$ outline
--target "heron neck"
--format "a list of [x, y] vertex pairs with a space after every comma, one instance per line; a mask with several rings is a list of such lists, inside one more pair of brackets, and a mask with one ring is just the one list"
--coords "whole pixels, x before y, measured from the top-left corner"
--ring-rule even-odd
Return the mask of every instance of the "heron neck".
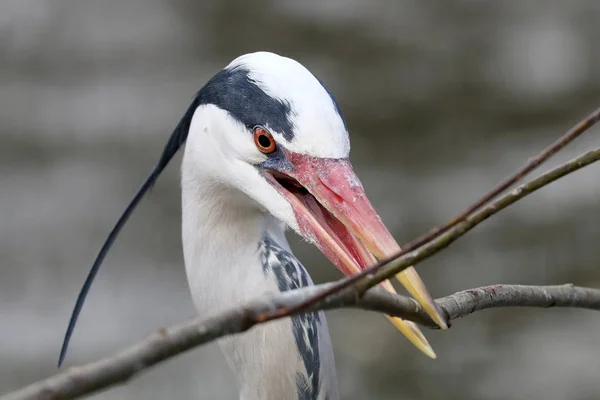
[[[273, 217], [265, 213], [243, 194], [210, 181], [187, 183], [184, 176], [182, 187], [183, 220], [182, 230], [185, 264], [193, 300], [200, 315], [208, 315], [240, 305], [263, 294], [277, 292], [311, 284], [310, 278], [302, 266], [292, 255], [284, 235], [283, 226]], [[333, 400], [338, 399], [334, 360], [327, 325], [323, 313], [313, 313], [273, 322], [219, 342], [231, 368], [237, 374], [242, 400], [286, 400], [327, 398]]]
[[202, 182], [199, 186], [197, 180], [194, 188], [182, 188], [182, 237], [187, 276], [198, 311], [214, 312], [215, 310], [237, 305], [241, 302], [268, 292], [270, 288], [262, 272], [258, 252], [260, 242], [267, 233], [282, 246], [288, 247], [283, 231], [283, 227], [271, 216], [263, 212], [246, 196], [236, 190], [211, 182]]

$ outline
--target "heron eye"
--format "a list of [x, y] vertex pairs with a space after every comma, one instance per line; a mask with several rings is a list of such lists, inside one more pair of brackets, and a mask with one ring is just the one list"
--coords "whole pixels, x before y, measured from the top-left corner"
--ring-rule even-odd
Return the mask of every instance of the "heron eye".
[[267, 130], [259, 126], [254, 128], [254, 140], [255, 144], [260, 151], [265, 154], [273, 153], [276, 149], [276, 143], [271, 134]]

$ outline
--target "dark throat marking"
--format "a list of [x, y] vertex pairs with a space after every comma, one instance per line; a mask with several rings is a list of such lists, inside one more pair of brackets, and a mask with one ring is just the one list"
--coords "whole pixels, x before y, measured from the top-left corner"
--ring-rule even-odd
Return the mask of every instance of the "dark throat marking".
[[[293, 334], [300, 355], [303, 361], [307, 374], [297, 373], [296, 380], [299, 400], [317, 400], [319, 393], [320, 363], [318, 328], [321, 323], [318, 312], [291, 316]], [[283, 292], [308, 286], [313, 284], [307, 272], [297, 259], [289, 252], [277, 245], [273, 240], [266, 236], [261, 242], [259, 247], [260, 259], [265, 274], [273, 274], [276, 279], [279, 290]]]

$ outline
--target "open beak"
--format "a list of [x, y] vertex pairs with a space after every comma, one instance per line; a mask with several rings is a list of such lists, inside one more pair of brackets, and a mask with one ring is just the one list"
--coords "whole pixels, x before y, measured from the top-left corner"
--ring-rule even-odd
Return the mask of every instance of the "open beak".
[[[336, 159], [316, 158], [300, 154], [284, 151], [292, 167], [283, 171], [270, 171], [265, 175], [269, 181], [291, 204], [302, 234], [306, 239], [313, 243], [346, 275], [352, 275], [373, 264], [379, 259], [386, 258], [400, 251], [400, 247], [385, 226], [369, 201], [359, 180], [355, 174], [348, 159]], [[445, 321], [416, 271], [412, 266], [395, 276], [442, 329], [448, 329]], [[432, 358], [436, 357], [433, 350], [415, 323], [388, 316], [391, 322], [419, 349]], [[380, 284], [389, 292], [396, 293], [392, 285], [388, 280]]]

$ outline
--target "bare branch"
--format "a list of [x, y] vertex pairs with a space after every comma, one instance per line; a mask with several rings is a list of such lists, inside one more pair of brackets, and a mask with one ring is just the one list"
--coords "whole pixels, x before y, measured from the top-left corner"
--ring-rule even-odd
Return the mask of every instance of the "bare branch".
[[[193, 320], [177, 326], [160, 330], [143, 341], [105, 359], [81, 366], [70, 368], [66, 371], [1, 397], [0, 400], [71, 399], [91, 394], [107, 387], [125, 383], [136, 375], [160, 362], [193, 348], [227, 335], [243, 332], [260, 322], [256, 317], [281, 308], [290, 308], [315, 294], [330, 287], [331, 283], [259, 298], [243, 307], [225, 312], [209, 318]], [[568, 284], [559, 286], [496, 285], [467, 290], [436, 300], [448, 322], [454, 319], [463, 317], [479, 310], [502, 307], [573, 307], [600, 311], [600, 290], [578, 287]], [[391, 294], [378, 287], [371, 290], [361, 297], [350, 287], [311, 306], [310, 310], [349, 307], [381, 312], [417, 322], [430, 327], [436, 326], [421, 307], [411, 298]]]

